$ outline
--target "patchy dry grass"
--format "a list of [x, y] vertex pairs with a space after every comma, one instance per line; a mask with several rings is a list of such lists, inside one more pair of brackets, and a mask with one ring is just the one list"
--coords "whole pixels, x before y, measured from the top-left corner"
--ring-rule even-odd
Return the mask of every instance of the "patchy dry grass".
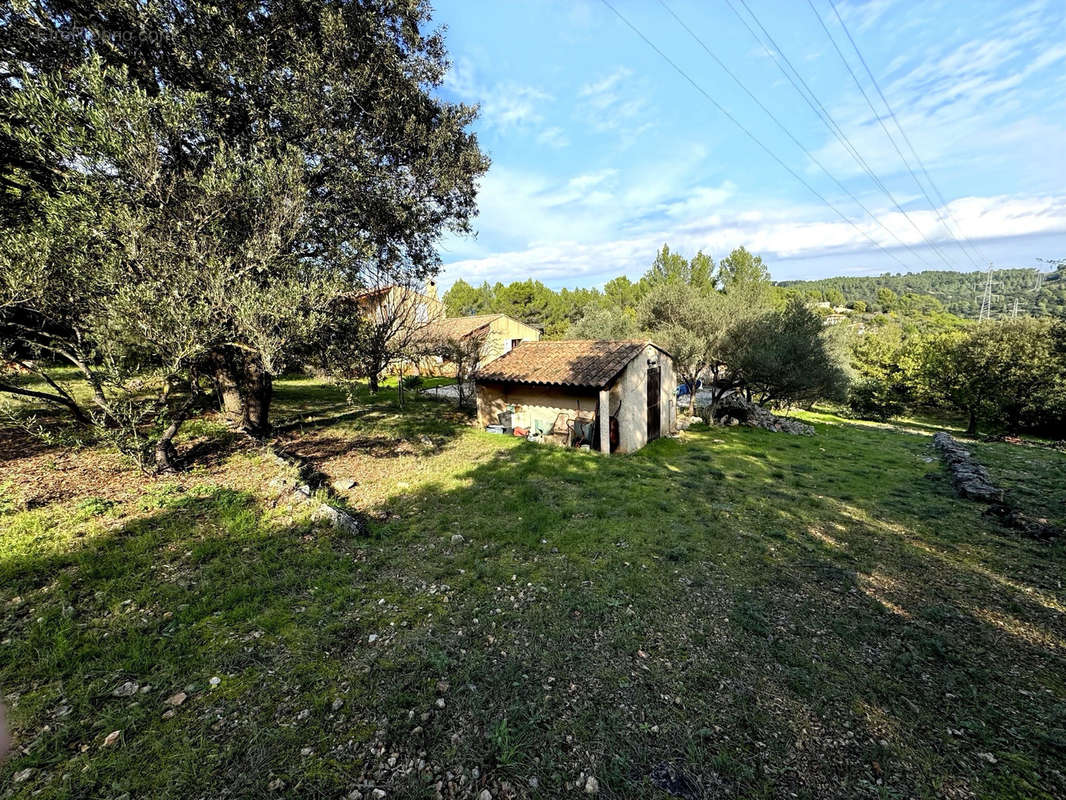
[[[818, 436], [792, 437], [743, 428], [698, 430], [624, 457], [605, 458], [475, 432], [445, 405], [417, 399], [401, 414], [390, 396], [347, 404], [342, 392], [312, 381], [285, 381], [278, 391], [279, 438], [333, 476], [359, 481], [347, 499], [372, 517], [371, 536], [355, 541], [311, 525], [304, 509], [277, 504], [263, 489], [278, 468], [238, 442], [219, 447], [207, 466], [169, 481], [134, 479], [106, 493], [78, 480], [67, 494], [26, 505], [18, 471], [40, 459], [61, 459], [72, 476], [98, 462], [99, 452], [3, 453], [0, 549], [0, 684], [9, 702], [19, 751], [0, 773], [7, 795], [54, 797], [339, 797], [381, 789], [391, 797], [478, 796], [576, 797], [593, 775], [605, 797], [764, 797], [1059, 797], [1066, 794], [1066, 594], [1062, 586], [1065, 545], [1036, 543], [997, 529], [978, 505], [955, 498], [925, 436], [810, 414]], [[1066, 455], [1038, 448], [982, 443], [975, 451], [1029, 513], [1066, 523]], [[208, 419], [184, 442], [206, 446], [220, 432]]]

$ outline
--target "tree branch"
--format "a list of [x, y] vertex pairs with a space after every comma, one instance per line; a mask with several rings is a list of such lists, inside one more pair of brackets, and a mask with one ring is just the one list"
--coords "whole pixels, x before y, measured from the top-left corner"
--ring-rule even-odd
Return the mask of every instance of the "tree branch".
[[58, 394], [53, 394], [27, 389], [0, 381], [0, 392], [37, 399], [66, 407], [78, 422], [84, 424], [90, 424], [91, 421], [81, 408], [71, 398]]

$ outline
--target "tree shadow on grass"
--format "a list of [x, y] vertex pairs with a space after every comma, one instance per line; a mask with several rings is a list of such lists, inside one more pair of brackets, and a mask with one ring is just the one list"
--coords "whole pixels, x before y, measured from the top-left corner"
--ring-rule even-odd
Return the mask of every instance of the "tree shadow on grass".
[[[728, 440], [719, 454], [667, 441], [632, 456], [612, 459], [524, 445], [465, 474], [465, 486], [443, 497], [436, 486], [392, 500], [400, 519], [387, 528], [410, 544], [434, 535], [460, 533], [475, 556], [467, 575], [443, 560], [437, 579], [488, 595], [468, 616], [495, 614], [494, 641], [477, 666], [461, 672], [463, 682], [478, 686], [479, 701], [468, 708], [483, 732], [508, 715], [539, 720], [532, 735], [539, 743], [515, 772], [539, 770], [532, 753], [558, 760], [570, 781], [584, 765], [620, 796], [646, 797], [648, 776], [661, 764], [685, 763], [711, 796], [758, 794], [852, 797], [888, 793], [924, 794], [945, 786], [961, 792], [1011, 787], [1030, 797], [1060, 793], [1066, 709], [1062, 684], [1066, 639], [1061, 596], [999, 571], [1020, 557], [1041, 584], [1044, 560], [1062, 567], [1063, 549], [1003, 538], [972, 506], [922, 478], [927, 469], [913, 443], [886, 450], [884, 438], [834, 456], [823, 453], [844, 440], [814, 440], [797, 462], [787, 437], [714, 431]], [[869, 479], [856, 480], [847, 467], [859, 456], [873, 468]], [[805, 459], [819, 465], [789, 478], [789, 466], [805, 467]], [[451, 605], [453, 625], [461, 626], [459, 605]]]
[[[917, 797], [937, 792], [1061, 796], [1064, 725], [1061, 590], [1035, 591], [1025, 574], [1042, 559], [1061, 569], [1062, 549], [1001, 539], [972, 507], [927, 480], [920, 443], [888, 432], [864, 439], [823, 428], [811, 441], [755, 431], [711, 431], [617, 458], [521, 443], [465, 470], [449, 486], [426, 484], [388, 500], [389, 521], [358, 541], [323, 532], [276, 509], [266, 516], [251, 497], [225, 492], [184, 499], [60, 554], [17, 548], [0, 561], [0, 584], [24, 601], [4, 608], [4, 634], [17, 648], [0, 669], [5, 691], [21, 693], [15, 722], [41, 739], [3, 773], [37, 765], [42, 771], [27, 787], [59, 795], [58, 774], [68, 772], [73, 793], [204, 794], [226, 787], [235, 796], [261, 795], [278, 779], [282, 796], [333, 797], [377, 787], [397, 796], [431, 796], [439, 775], [465, 776], [461, 797], [508, 782], [517, 795], [566, 795], [582, 773], [594, 774], [607, 797], [655, 797], [653, 776], [681, 768], [691, 796]], [[126, 679], [154, 686], [144, 698], [116, 699], [110, 693]], [[191, 683], [195, 687], [171, 720], [161, 719], [165, 698]], [[100, 751], [99, 739], [116, 728], [124, 731], [121, 749]]]
[[[366, 541], [344, 537], [280, 510], [267, 511], [249, 494], [221, 489], [160, 494], [149, 514], [120, 524], [103, 525], [53, 547], [42, 534], [52, 522], [39, 515], [24, 515], [5, 532], [9, 545], [0, 556], [0, 583], [4, 588], [0, 627], [5, 644], [0, 683], [9, 700], [17, 753], [0, 771], [3, 781], [30, 767], [32, 773], [19, 790], [44, 796], [166, 796], [199, 795], [266, 796], [270, 782], [281, 774], [296, 797], [334, 797], [373, 756], [368, 743], [388, 690], [403, 696], [410, 681], [384, 648], [367, 646], [371, 631], [388, 642], [390, 623], [418, 624], [414, 609], [377, 603], [393, 589], [367, 568]], [[121, 732], [118, 743], [105, 747], [103, 739], [113, 729]], [[384, 658], [387, 690], [374, 666]], [[136, 685], [129, 696], [115, 690], [128, 682]], [[317, 757], [310, 760], [300, 752], [310, 744]], [[185, 693], [181, 703], [167, 699]]]

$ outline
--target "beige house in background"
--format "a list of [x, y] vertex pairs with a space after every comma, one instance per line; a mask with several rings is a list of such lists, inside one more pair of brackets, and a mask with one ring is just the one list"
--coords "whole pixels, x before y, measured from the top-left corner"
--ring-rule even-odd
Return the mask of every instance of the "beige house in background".
[[[485, 337], [480, 349], [480, 364], [484, 365], [504, 355], [523, 342], [540, 341], [540, 330], [504, 314], [488, 314], [451, 318], [443, 317], [437, 319], [426, 328], [425, 335], [431, 339], [448, 339], [461, 340], [473, 337]], [[438, 363], [434, 365], [426, 365], [429, 371], [448, 372], [448, 364]]]
[[615, 341], [577, 340], [573, 341], [537, 341], [522, 343], [478, 370], [475, 375], [478, 421], [480, 426], [498, 425], [501, 413], [510, 413], [513, 426], [544, 434], [545, 439], [569, 445], [582, 441], [603, 452], [631, 452], [676, 429], [676, 377], [672, 355], [650, 341], [629, 340]]
[[362, 314], [379, 322], [392, 319], [405, 326], [421, 327], [443, 318], [446, 313], [444, 304], [438, 297], [435, 281], [429, 281], [423, 293], [407, 286], [389, 285], [359, 293], [353, 298]]

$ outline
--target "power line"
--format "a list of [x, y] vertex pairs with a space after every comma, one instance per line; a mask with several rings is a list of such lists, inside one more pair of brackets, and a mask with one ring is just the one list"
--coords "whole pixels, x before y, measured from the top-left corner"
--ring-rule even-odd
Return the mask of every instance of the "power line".
[[[757, 42], [769, 52], [775, 64], [801, 96], [851, 155], [858, 165], [885, 194], [894, 206], [931, 250], [951, 269], [952, 264], [940, 249], [920, 228], [862, 156], [850, 139], [824, 106], [771, 34], [752, 10], [745, 0], [739, 0], [770, 43], [769, 47], [740, 13], [730, 0], [725, 0], [728, 6]], [[789, 68], [787, 71], [776, 58], [779, 54]]]
[[[839, 57], [843, 63], [890, 143], [934, 212], [943, 224], [949, 235], [975, 267], [980, 268], [977, 260], [965, 248], [946, 222], [896, 141], [886, 125], [883, 119], [843, 53], [811, 0], [807, 0], [808, 4]], [[835, 7], [830, 0], [833, 10], [843, 27], [843, 22]], [[845, 32], [858, 53], [858, 50], [845, 25]], [[865, 66], [865, 61], [859, 52], [860, 58]], [[872, 75], [867, 66], [868, 74]]]
[[701, 86], [622, 14], [607, 0], [600, 1], [690, 84], [723, 115], [744, 133], [775, 161], [836, 214], [876, 247], [901, 265], [905, 269], [910, 269], [902, 261], [862, 230], [789, 166], [717, 101]]
[[[833, 0], [829, 1], [835, 15], [873, 84], [895, 125], [930, 186], [939, 200], [939, 206], [935, 205], [930, 201], [945, 227], [974, 264], [978, 266], [977, 260], [971, 255], [976, 248], [971, 247], [969, 252], [963, 239], [957, 237], [939, 210], [941, 207], [958, 227], [958, 222], [952, 216], [946, 200], [935, 183], [906, 133], [892, 107], [882, 90], [880, 85], [856, 43], [838, 10]], [[929, 200], [928, 194], [925, 199]]]
[[795, 145], [868, 215], [881, 228], [903, 246], [909, 249], [919, 260], [922, 265], [928, 267], [921, 255], [889, 228], [813, 155], [779, 119], [729, 68], [687, 24], [662, 0], [657, 1], [707, 53], [730, 78], [764, 111]]

